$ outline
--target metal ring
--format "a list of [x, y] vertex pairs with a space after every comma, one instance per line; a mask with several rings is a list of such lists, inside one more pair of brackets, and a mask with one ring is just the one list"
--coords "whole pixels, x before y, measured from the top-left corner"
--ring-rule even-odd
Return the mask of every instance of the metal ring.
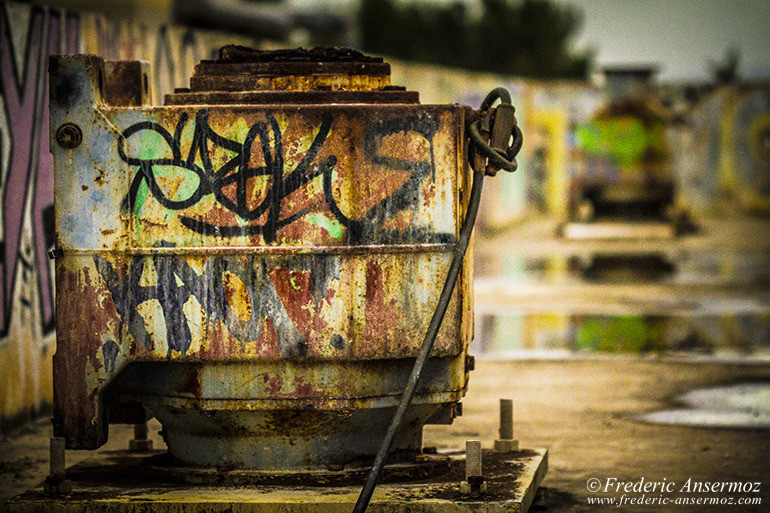
[[517, 141], [516, 133], [514, 135], [514, 143], [505, 155], [502, 154], [494, 149], [484, 140], [479, 131], [478, 125], [480, 121], [476, 121], [469, 127], [469, 133], [472, 143], [469, 149], [469, 161], [472, 162], [475, 155], [476, 149], [484, 157], [488, 159], [490, 165], [511, 172], [517, 171], [517, 163], [514, 158], [508, 156], [509, 152], [515, 156], [521, 147], [522, 140], [521, 136], [521, 132], [516, 125], [514, 125], [519, 136]]
[[484, 100], [482, 102], [480, 109], [482, 111], [488, 110], [498, 98], [502, 103], [511, 104], [511, 99], [509, 91], [503, 87], [497, 87], [488, 93]]

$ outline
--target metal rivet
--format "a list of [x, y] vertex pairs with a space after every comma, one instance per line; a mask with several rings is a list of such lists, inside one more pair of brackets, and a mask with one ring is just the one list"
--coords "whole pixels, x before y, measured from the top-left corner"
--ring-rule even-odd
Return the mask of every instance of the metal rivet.
[[57, 143], [64, 149], [73, 149], [77, 147], [82, 143], [83, 135], [81, 129], [76, 125], [72, 123], [64, 123], [57, 129], [56, 138]]

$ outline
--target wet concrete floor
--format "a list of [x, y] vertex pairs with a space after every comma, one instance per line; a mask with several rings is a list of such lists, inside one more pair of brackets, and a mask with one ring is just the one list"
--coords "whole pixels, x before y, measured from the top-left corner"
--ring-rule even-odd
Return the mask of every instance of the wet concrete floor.
[[[698, 505], [659, 506], [626, 504], [617, 509], [588, 503], [597, 499], [620, 499], [624, 492], [615, 493], [613, 487], [620, 483], [676, 482], [674, 492], [646, 494], [647, 498], [694, 499], [701, 497], [759, 499], [763, 504], [732, 506], [724, 511], [766, 511], [770, 500], [770, 429], [736, 429], [655, 424], [639, 420], [638, 415], [674, 407], [677, 397], [695, 388], [770, 381], [770, 364], [750, 360], [726, 362], [703, 360], [629, 356], [590, 356], [569, 359], [497, 361], [481, 359], [471, 377], [471, 385], [464, 403], [464, 414], [453, 425], [426, 427], [425, 445], [443, 448], [463, 446], [466, 439], [479, 439], [489, 448], [497, 436], [499, 397], [514, 399], [515, 433], [523, 448], [548, 447], [550, 468], [540, 494], [530, 511], [578, 512], [589, 511], [715, 511], [723, 509]], [[43, 420], [0, 440], [0, 503], [40, 482], [47, 472], [49, 423]], [[759, 482], [759, 492], [706, 494], [680, 491], [689, 482]], [[112, 426], [109, 444], [116, 449], [126, 447], [133, 432], [128, 426]], [[68, 451], [68, 465], [88, 453]], [[597, 479], [603, 489], [610, 485], [610, 492], [590, 493]], [[631, 490], [626, 499], [644, 496]], [[157, 425], [150, 426], [157, 445]]]

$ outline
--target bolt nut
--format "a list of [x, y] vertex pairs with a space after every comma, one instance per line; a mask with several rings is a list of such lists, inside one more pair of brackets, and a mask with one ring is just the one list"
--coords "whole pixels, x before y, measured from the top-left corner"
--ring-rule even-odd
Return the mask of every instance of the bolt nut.
[[129, 441], [129, 452], [150, 452], [153, 448], [153, 441], [146, 439], [133, 439]]
[[54, 479], [49, 476], [45, 479], [44, 484], [44, 492], [48, 495], [69, 495], [72, 491], [72, 486], [71, 481], [66, 479], [62, 480]]
[[82, 130], [77, 125], [68, 122], [63, 124], [57, 129], [55, 138], [58, 144], [65, 149], [73, 149], [77, 147], [82, 143], [83, 137]]

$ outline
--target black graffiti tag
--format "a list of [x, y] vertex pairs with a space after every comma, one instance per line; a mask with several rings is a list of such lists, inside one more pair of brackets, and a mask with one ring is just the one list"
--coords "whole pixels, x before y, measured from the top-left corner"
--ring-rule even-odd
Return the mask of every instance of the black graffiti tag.
[[[123, 209], [133, 211], [141, 184], [146, 183], [150, 193], [164, 207], [171, 210], [182, 210], [197, 204], [205, 195], [212, 194], [222, 206], [248, 222], [254, 222], [268, 214], [264, 224], [218, 225], [183, 215], [179, 218], [184, 226], [198, 233], [226, 237], [261, 234], [267, 243], [275, 241], [277, 231], [301, 218], [311, 211], [306, 209], [281, 218], [282, 201], [289, 195], [317, 177], [321, 176], [325, 203], [336, 220], [347, 229], [349, 243], [356, 244], [368, 239], [375, 229], [381, 243], [383, 238], [396, 242], [416, 236], [447, 241], [452, 235], [419, 233], [419, 228], [412, 228], [409, 233], [387, 233], [377, 229], [384, 221], [416, 202], [419, 182], [436, 171], [433, 156], [433, 138], [438, 129], [438, 121], [431, 116], [421, 115], [388, 118], [374, 123], [365, 133], [364, 152], [367, 159], [378, 165], [401, 171], [409, 171], [409, 177], [390, 195], [382, 199], [357, 220], [349, 218], [340, 209], [333, 195], [333, 172], [338, 160], [333, 154], [319, 164], [314, 162], [331, 129], [333, 117], [328, 112], [322, 115], [321, 123], [311, 145], [294, 170], [286, 175], [281, 130], [274, 116], [266, 112], [266, 122], [260, 121], [252, 125], [242, 143], [217, 134], [210, 126], [206, 108], [196, 112], [192, 143], [186, 157], [182, 156], [181, 143], [182, 133], [189, 119], [186, 113], [182, 114], [172, 134], [160, 124], [150, 121], [137, 123], [124, 130], [118, 141], [118, 155], [126, 163], [139, 168], [124, 200]], [[430, 146], [430, 161], [419, 162], [379, 154], [378, 146], [384, 137], [400, 132], [415, 132], [426, 139]], [[199, 181], [198, 188], [186, 199], [175, 200], [165, 195], [156, 178], [155, 168], [160, 166], [175, 166], [194, 173]], [[138, 158], [125, 153], [128, 139], [141, 131], [151, 131], [161, 136], [170, 150], [170, 158]], [[269, 176], [269, 187], [262, 201], [251, 209], [247, 201], [247, 181], [256, 176]], [[235, 154], [216, 170], [209, 151], [215, 145]], [[264, 166], [253, 167], [249, 165], [255, 147], [262, 152]], [[235, 183], [235, 200], [224, 192]]]
[[[147, 330], [139, 305], [151, 300], [158, 300], [161, 306], [166, 332], [169, 358], [174, 350], [186, 355], [191, 346], [193, 337], [184, 308], [185, 303], [193, 296], [203, 308], [209, 326], [219, 319], [226, 325], [231, 334], [243, 343], [260, 338], [264, 329], [264, 319], [270, 319], [279, 339], [280, 350], [284, 357], [299, 357], [308, 343], [289, 316], [270, 277], [270, 268], [266, 260], [253, 255], [243, 261], [239, 259], [213, 258], [208, 259], [200, 276], [183, 258], [171, 256], [138, 257], [131, 259], [125, 276], [121, 277], [111, 263], [101, 256], [95, 255], [94, 263], [112, 297], [120, 320], [119, 335], [122, 342], [123, 326], [127, 327], [137, 346], [146, 349], [153, 348], [153, 336]], [[226, 272], [235, 273], [245, 284], [253, 314], [246, 320], [241, 320], [226, 299], [224, 277]], [[143, 285], [141, 279], [148, 265], [155, 269], [156, 285]], [[312, 256], [282, 263], [309, 269]], [[174, 247], [168, 243], [160, 243], [157, 247]], [[200, 327], [206, 332], [209, 327]]]
[[[216, 225], [186, 216], [179, 217], [184, 226], [198, 233], [225, 237], [262, 234], [267, 242], [274, 241], [278, 230], [305, 215], [306, 210], [285, 218], [280, 217], [283, 199], [319, 175], [330, 182], [337, 159], [332, 155], [319, 165], [311, 166], [330, 130], [332, 118], [328, 113], [323, 115], [320, 127], [309, 149], [292, 172], [285, 177], [281, 130], [276, 120], [270, 113], [266, 114], [267, 123], [261, 121], [252, 125], [242, 143], [221, 136], [210, 127], [206, 108], [197, 111], [192, 143], [186, 158], [182, 158], [180, 143], [183, 130], [188, 120], [187, 114], [183, 113], [177, 124], [173, 135], [160, 124], [149, 121], [134, 124], [124, 131], [118, 141], [118, 155], [127, 164], [139, 167], [124, 202], [124, 209], [133, 209], [140, 186], [145, 182], [154, 198], [164, 207], [171, 210], [182, 210], [194, 205], [205, 195], [212, 193], [220, 204], [246, 221], [255, 221], [268, 212], [265, 224], [251, 224], [246, 226]], [[158, 183], [155, 173], [155, 166], [176, 166], [194, 173], [199, 179], [198, 187], [187, 199], [174, 200], [166, 196]], [[126, 141], [133, 135], [144, 130], [155, 132], [165, 140], [171, 152], [172, 158], [142, 159], [126, 155]], [[251, 210], [247, 202], [247, 181], [254, 176], [269, 176], [270, 186], [263, 200]], [[216, 170], [213, 164], [209, 145], [217, 145], [236, 154]], [[249, 165], [254, 145], [257, 139], [264, 159], [264, 166], [253, 167]], [[234, 201], [224, 191], [233, 184], [237, 187]], [[196, 157], [200, 158], [201, 165], [196, 164]]]

